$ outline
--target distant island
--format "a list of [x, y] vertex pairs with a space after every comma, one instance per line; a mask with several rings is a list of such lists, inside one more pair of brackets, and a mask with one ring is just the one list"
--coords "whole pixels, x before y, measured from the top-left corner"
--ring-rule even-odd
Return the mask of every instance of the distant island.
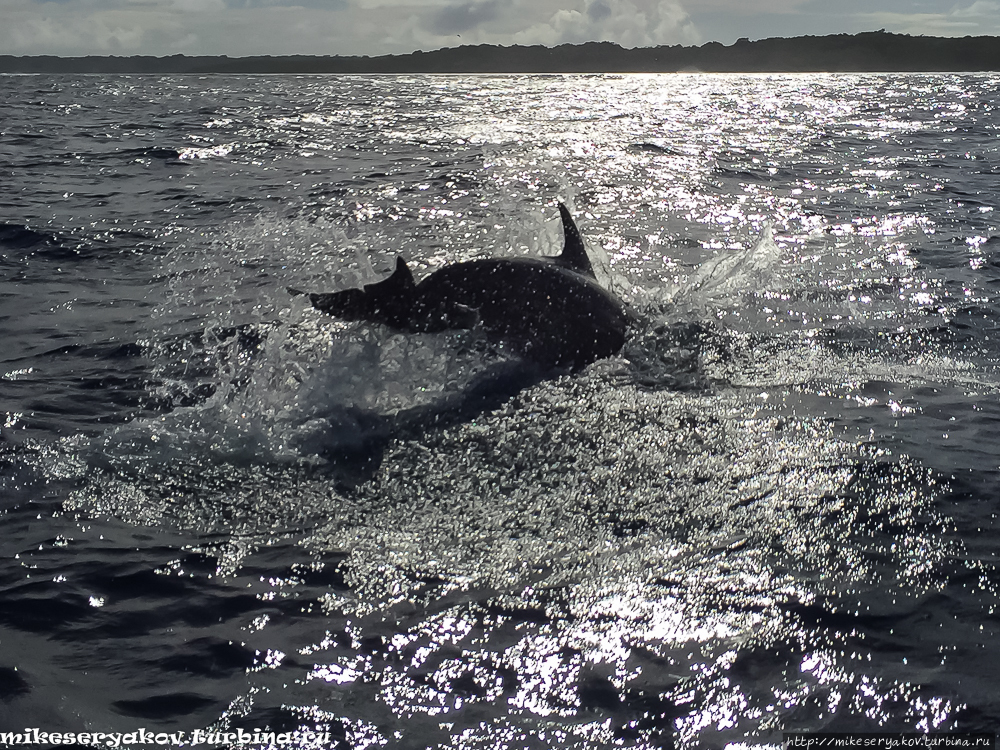
[[609, 41], [551, 47], [478, 45], [382, 56], [260, 56], [244, 57], [175, 55], [163, 57], [141, 56], [0, 56], [0, 73], [233, 74], [363, 74], [458, 73], [595, 73], [698, 72], [901, 72], [1000, 71], [1000, 37], [987, 36], [954, 38], [903, 35], [880, 31], [863, 33], [752, 40], [744, 38], [728, 46], [713, 41], [700, 46], [667, 46], [627, 49]]

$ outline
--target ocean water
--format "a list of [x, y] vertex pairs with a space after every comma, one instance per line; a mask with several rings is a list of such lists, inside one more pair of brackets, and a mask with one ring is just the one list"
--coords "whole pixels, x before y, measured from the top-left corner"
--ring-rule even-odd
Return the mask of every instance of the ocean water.
[[[633, 76], [54, 76], [0, 76], [0, 332], [0, 732], [167, 732], [182, 746], [372, 748], [776, 748], [784, 732], [994, 732], [1000, 723], [997, 479], [1000, 468], [1000, 226], [997, 209], [1000, 78], [990, 75], [677, 75]], [[330, 292], [381, 277], [402, 254], [420, 276], [448, 262], [501, 255], [553, 254], [561, 245], [556, 200], [570, 205], [605, 283], [639, 316], [624, 351], [577, 374], [538, 373], [472, 331], [412, 336], [320, 315], [286, 287]], [[244, 729], [250, 739], [200, 737]]]

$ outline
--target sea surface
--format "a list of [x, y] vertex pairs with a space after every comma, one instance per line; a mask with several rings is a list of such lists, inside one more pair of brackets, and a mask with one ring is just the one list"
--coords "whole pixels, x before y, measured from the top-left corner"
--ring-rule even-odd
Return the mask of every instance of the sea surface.
[[[995, 732], [1000, 726], [1000, 540], [997, 510], [1000, 469], [1000, 77], [993, 75], [665, 75], [497, 76], [0, 76], [0, 732], [173, 732], [188, 747], [194, 732], [258, 732], [259, 739], [197, 746], [375, 749], [777, 748], [784, 732]], [[604, 282], [629, 304], [639, 318], [622, 353], [575, 374], [536, 371], [474, 330], [410, 335], [321, 315], [287, 290], [335, 291], [384, 277], [401, 254], [420, 276], [450, 262], [483, 257], [556, 254], [562, 245], [557, 200], [570, 206]]]

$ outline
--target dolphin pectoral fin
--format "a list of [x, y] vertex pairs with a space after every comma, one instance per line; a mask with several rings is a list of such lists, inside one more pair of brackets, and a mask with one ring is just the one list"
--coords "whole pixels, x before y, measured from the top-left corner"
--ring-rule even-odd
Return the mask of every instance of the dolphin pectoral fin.
[[559, 207], [564, 233], [564, 248], [561, 254], [554, 258], [554, 262], [563, 267], [579, 273], [596, 279], [592, 265], [583, 243], [582, 237], [569, 211], [564, 204], [560, 202]]
[[464, 305], [455, 303], [445, 314], [446, 319], [450, 322], [449, 328], [464, 329], [471, 329], [480, 323], [480, 315], [477, 309]]
[[473, 328], [480, 323], [480, 314], [478, 310], [472, 307], [452, 301], [438, 301], [428, 305], [426, 300], [421, 300], [412, 308], [409, 323], [409, 330], [422, 333], [435, 333], [450, 330]]

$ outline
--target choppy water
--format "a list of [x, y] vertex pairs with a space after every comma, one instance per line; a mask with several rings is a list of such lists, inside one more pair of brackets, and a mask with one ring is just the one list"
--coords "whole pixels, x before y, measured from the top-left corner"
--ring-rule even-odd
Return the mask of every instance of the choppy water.
[[[49, 731], [321, 730], [341, 748], [703, 748], [776, 746], [783, 731], [995, 731], [1000, 723], [996, 486], [1000, 464], [1000, 235], [996, 207], [999, 78], [980, 75], [669, 75], [481, 77], [2, 77], [0, 133], [0, 415], [0, 732], [34, 726]], [[423, 273], [448, 261], [495, 255], [555, 252], [560, 242], [555, 200], [568, 200], [605, 278], [643, 319], [622, 354], [575, 375], [542, 379], [468, 332], [406, 336], [320, 316], [284, 289], [340, 289], [388, 272], [397, 252]]]

